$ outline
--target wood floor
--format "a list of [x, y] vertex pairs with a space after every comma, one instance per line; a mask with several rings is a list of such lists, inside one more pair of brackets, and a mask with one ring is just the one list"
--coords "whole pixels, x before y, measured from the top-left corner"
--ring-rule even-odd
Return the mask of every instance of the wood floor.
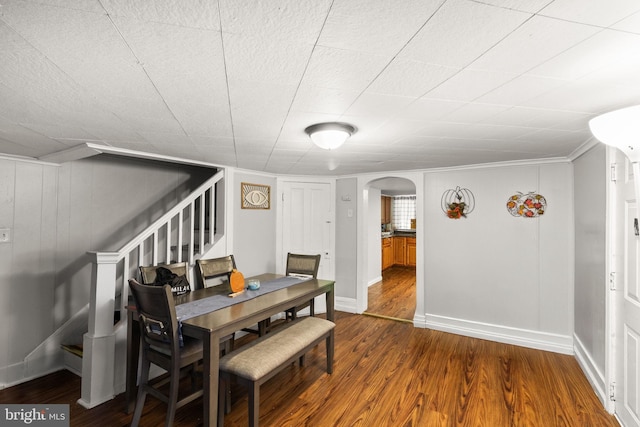
[[[304, 368], [293, 364], [261, 387], [260, 420], [262, 426], [394, 426], [480, 426], [484, 427], [523, 426], [547, 427], [552, 426], [600, 427], [619, 426], [614, 418], [605, 411], [573, 357], [417, 328], [408, 323], [366, 316], [336, 312], [336, 350], [333, 376], [326, 374], [324, 346], [317, 347], [308, 354]], [[80, 378], [64, 370], [36, 380], [0, 391], [0, 403], [69, 403], [71, 410], [71, 426], [127, 426], [132, 416], [123, 414], [123, 395], [89, 411], [75, 403], [80, 396]], [[225, 419], [225, 426], [247, 426], [247, 402], [245, 393], [234, 389], [235, 400], [231, 412]], [[201, 426], [202, 402], [196, 401], [178, 410], [174, 426]], [[166, 405], [149, 396], [142, 417], [142, 426], [162, 426]]]
[[395, 266], [382, 271], [382, 281], [368, 287], [368, 307], [366, 313], [412, 321], [414, 317], [416, 305], [416, 286], [415, 267]]

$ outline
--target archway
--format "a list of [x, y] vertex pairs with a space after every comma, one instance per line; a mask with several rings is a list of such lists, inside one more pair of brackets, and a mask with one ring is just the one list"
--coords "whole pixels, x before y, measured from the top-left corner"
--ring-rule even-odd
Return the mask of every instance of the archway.
[[359, 196], [358, 259], [358, 282], [356, 295], [357, 303], [357, 312], [362, 313], [366, 311], [368, 306], [368, 293], [369, 287], [372, 283], [382, 279], [380, 208], [380, 197], [384, 192], [388, 195], [400, 195], [415, 194], [416, 200], [416, 259], [415, 276], [416, 290], [415, 294], [416, 302], [416, 310], [413, 316], [413, 324], [422, 325], [419, 319], [424, 317], [422, 295], [424, 295], [423, 262], [420, 261], [423, 255], [424, 240], [423, 211], [423, 185], [422, 174], [415, 172], [390, 173], [359, 178], [358, 189]]

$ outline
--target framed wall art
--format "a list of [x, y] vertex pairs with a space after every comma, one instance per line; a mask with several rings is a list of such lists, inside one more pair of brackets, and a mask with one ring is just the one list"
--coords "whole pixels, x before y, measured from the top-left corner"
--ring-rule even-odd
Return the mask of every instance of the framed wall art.
[[242, 182], [241, 185], [241, 209], [270, 209], [270, 186], [266, 185], [248, 183]]

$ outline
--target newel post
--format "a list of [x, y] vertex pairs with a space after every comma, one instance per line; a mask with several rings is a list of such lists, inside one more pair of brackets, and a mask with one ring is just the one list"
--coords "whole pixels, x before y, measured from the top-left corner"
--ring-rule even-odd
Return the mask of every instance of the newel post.
[[115, 380], [115, 342], [114, 317], [116, 282], [116, 268], [119, 253], [105, 252], [89, 252], [94, 258], [92, 262], [92, 277], [88, 326], [88, 332], [83, 336], [82, 380], [81, 397], [78, 403], [87, 408], [92, 408], [111, 399], [115, 396], [114, 384]]

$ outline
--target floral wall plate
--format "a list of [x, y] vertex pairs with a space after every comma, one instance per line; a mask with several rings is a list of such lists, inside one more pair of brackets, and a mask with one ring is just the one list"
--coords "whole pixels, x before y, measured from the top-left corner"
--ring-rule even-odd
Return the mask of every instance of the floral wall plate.
[[546, 200], [542, 195], [531, 192], [524, 194], [519, 192], [509, 198], [506, 205], [509, 212], [512, 216], [530, 218], [537, 217], [544, 214], [547, 204]]

